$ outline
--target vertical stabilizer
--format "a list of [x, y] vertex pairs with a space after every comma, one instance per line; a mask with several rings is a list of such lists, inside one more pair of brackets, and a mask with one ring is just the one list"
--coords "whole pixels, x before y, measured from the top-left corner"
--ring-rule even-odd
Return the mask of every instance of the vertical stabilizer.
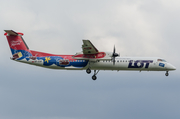
[[13, 59], [17, 59], [18, 58], [32, 56], [32, 55], [27, 45], [22, 37], [23, 33], [18, 33], [12, 30], [3, 30], [7, 33], [4, 34], [7, 38], [9, 45], [10, 48], [13, 56]]

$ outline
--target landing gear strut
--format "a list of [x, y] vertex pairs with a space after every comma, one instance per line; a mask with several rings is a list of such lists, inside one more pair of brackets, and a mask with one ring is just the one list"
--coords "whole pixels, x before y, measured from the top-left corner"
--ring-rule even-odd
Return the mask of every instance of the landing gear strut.
[[94, 75], [92, 77], [93, 80], [96, 80], [97, 79], [96, 75], [98, 74], [99, 70], [96, 72], [96, 70], [94, 70]]
[[89, 66], [86, 70], [86, 73], [89, 74], [91, 73], [91, 68], [90, 70], [91, 67], [90, 62], [88, 62]]
[[[99, 71], [98, 69], [98, 71], [94, 70], [94, 75], [92, 77], [93, 80], [96, 80], [97, 78], [96, 74], [97, 75]], [[90, 63], [89, 61], [89, 66], [86, 70], [86, 73], [89, 74], [91, 73], [91, 68]]]
[[166, 70], [165, 76], [169, 76], [168, 70], [167, 72]]

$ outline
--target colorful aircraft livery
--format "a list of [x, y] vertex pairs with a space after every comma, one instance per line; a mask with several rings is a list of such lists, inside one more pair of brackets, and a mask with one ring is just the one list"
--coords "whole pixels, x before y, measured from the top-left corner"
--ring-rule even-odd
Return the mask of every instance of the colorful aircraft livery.
[[120, 55], [115, 52], [115, 48], [114, 46], [113, 52], [101, 52], [88, 40], [83, 40], [82, 51], [83, 52], [79, 52], [74, 55], [58, 55], [47, 53], [36, 51], [30, 50], [29, 48], [22, 37], [23, 33], [16, 32], [12, 30], [5, 30], [6, 33], [4, 34], [7, 38], [10, 48], [12, 55], [11, 59], [15, 61], [16, 61], [29, 64], [47, 68], [55, 69], [74, 70], [86, 70], [86, 71], [89, 75], [93, 69], [94, 73], [92, 77], [93, 80], [96, 80], [98, 78], [96, 76], [100, 70], [115, 70], [120, 71], [118, 70], [137, 71], [166, 71], [165, 75], [167, 76], [169, 75], [169, 71], [177, 69], [172, 65], [164, 60], [164, 59], [156, 57], [120, 57]]

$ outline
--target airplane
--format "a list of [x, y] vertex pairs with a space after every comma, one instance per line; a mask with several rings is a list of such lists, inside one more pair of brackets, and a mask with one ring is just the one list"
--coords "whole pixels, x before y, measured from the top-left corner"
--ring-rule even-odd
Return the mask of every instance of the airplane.
[[56, 69], [67, 70], [86, 70], [86, 74], [90, 74], [92, 69], [94, 72], [92, 79], [95, 80], [97, 79], [97, 75], [100, 70], [115, 70], [119, 71], [123, 70], [132, 71], [166, 71], [165, 76], [169, 76], [169, 71], [176, 70], [176, 67], [175, 67], [171, 64], [167, 62], [163, 59], [158, 57], [120, 57], [120, 54], [116, 53], [115, 45], [113, 51], [114, 52], [102, 52], [97, 49], [90, 41], [91, 40], [83, 40], [82, 51], [83, 52], [78, 52], [74, 55], [58, 55], [47, 53], [36, 51], [30, 50], [29, 48], [22, 37], [23, 33], [12, 31], [14, 30], [4, 30], [6, 34], [4, 34], [7, 38], [10, 49], [12, 53], [12, 57], [10, 59], [20, 62], [38, 66], [46, 68]]

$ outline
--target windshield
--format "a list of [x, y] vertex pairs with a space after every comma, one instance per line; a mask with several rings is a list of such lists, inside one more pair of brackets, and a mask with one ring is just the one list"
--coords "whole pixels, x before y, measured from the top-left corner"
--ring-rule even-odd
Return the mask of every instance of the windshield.
[[163, 59], [158, 59], [157, 61], [165, 62], [167, 61]]

